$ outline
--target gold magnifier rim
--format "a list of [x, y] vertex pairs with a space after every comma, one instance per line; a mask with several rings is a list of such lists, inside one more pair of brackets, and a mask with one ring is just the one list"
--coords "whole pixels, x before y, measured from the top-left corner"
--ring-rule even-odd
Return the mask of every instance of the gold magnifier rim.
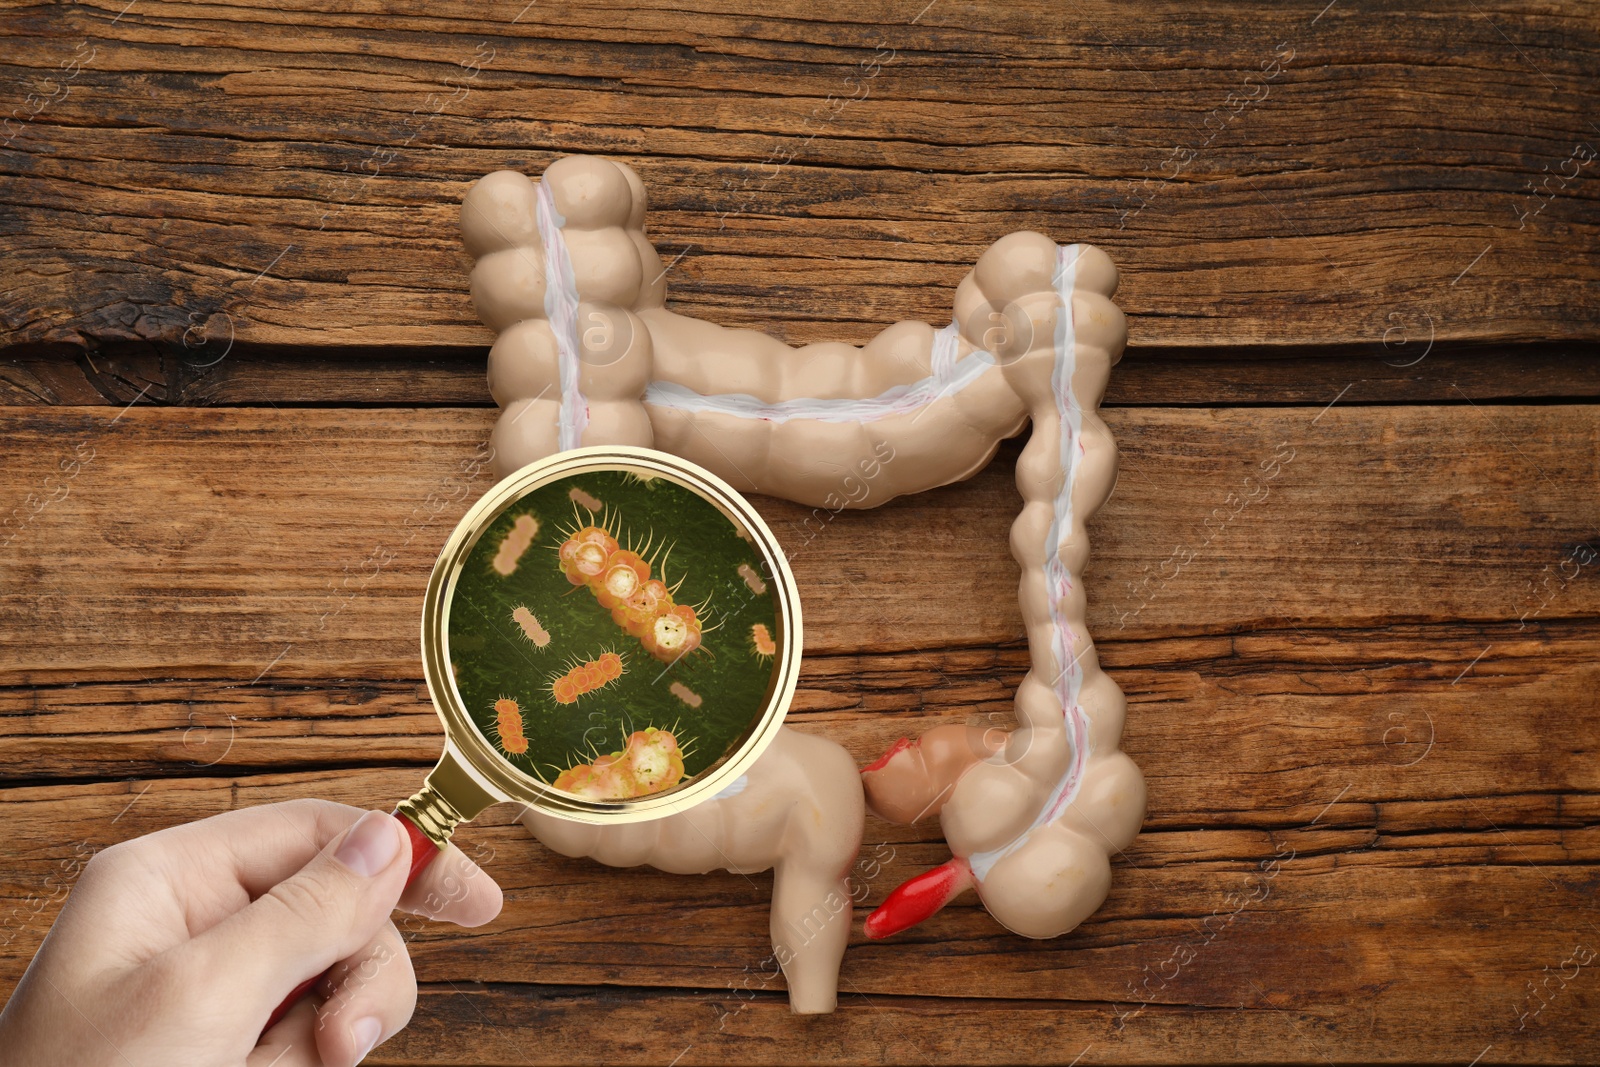
[[[630, 446], [591, 446], [558, 453], [517, 470], [496, 484], [465, 513], [443, 547], [431, 573], [425, 595], [422, 625], [422, 650], [425, 681], [446, 733], [446, 752], [428, 783], [442, 792], [472, 793], [474, 784], [502, 801], [519, 801], [556, 817], [593, 824], [627, 823], [664, 817], [690, 808], [727, 788], [758, 759], [782, 726], [797, 685], [803, 640], [799, 594], [789, 564], [770, 528], [744, 497], [716, 475], [686, 460], [652, 449]], [[728, 755], [688, 783], [670, 791], [622, 801], [593, 801], [560, 791], [505, 762], [474, 724], [463, 703], [449, 666], [448, 611], [457, 579], [478, 539], [510, 503], [551, 482], [587, 472], [618, 469], [661, 475], [697, 493], [742, 524], [767, 562], [776, 593], [779, 653], [763, 712]], [[465, 818], [477, 805], [468, 797], [454, 805]], [[469, 765], [463, 768], [451, 761], [452, 751]]]

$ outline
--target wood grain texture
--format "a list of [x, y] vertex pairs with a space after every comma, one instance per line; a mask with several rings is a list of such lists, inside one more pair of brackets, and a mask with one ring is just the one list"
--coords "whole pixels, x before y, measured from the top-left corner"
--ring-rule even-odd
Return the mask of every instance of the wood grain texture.
[[1401, 337], [1467, 340], [1600, 340], [1595, 213], [1597, 24], [1580, 4], [1493, 12], [1467, 0], [1416, 13], [1352, 0], [1333, 6], [1151, 4], [1134, 20], [1119, 6], [912, 4], [878, 10], [829, 3], [798, 18], [790, 5], [492, 5], [453, 17], [417, 3], [371, 15], [313, 2], [221, 8], [147, 0], [121, 14], [122, 3], [14, 5], [1, 81], [13, 102], [0, 157], [1, 246], [13, 276], [0, 303], [0, 324], [12, 342], [243, 341], [317, 346], [486, 344], [489, 335], [471, 316], [454, 226], [458, 202], [472, 180], [499, 167], [539, 170], [558, 154], [598, 151], [637, 166], [654, 200], [649, 233], [670, 259], [676, 307], [734, 325], [770, 327], [790, 341], [862, 340], [896, 317], [948, 318], [951, 288], [989, 242], [1020, 227], [1102, 246], [1120, 266], [1134, 345], [1381, 344]]
[[[1152, 770], [1149, 828], [1120, 858], [1117, 886], [1103, 910], [1067, 939], [1028, 943], [1005, 934], [972, 902], [959, 902], [915, 934], [879, 945], [859, 941], [846, 958], [844, 1018], [826, 1030], [839, 1060], [964, 1061], [958, 1034], [932, 1029], [952, 1011], [999, 1042], [1019, 1011], [1056, 1013], [1084, 1043], [1107, 1040], [1113, 1058], [1152, 1061], [1186, 1012], [1215, 1059], [1442, 1059], [1495, 1042], [1536, 1059], [1563, 1060], [1590, 1040], [1595, 991], [1578, 982], [1527, 1025], [1526, 983], [1588, 938], [1583, 916], [1600, 858], [1600, 790], [1591, 750], [1596, 711], [1577, 697], [1596, 683], [1594, 625], [1496, 655], [1457, 688], [1445, 679], [1452, 663], [1467, 659], [1477, 633], [1353, 636], [1326, 669], [1286, 667], [1288, 641], [1268, 639], [1230, 654], [1165, 640], [1150, 669], [1114, 667], [1134, 700], [1127, 750]], [[598, 1060], [663, 1061], [687, 1044], [764, 1036], [764, 1053], [736, 1044], [722, 1055], [785, 1063], [819, 1027], [771, 1010], [782, 980], [761, 980], [768, 878], [721, 875], [686, 880], [649, 871], [613, 872], [545, 852], [499, 808], [462, 830], [460, 840], [508, 889], [507, 911], [493, 926], [471, 932], [413, 923], [407, 930], [421, 980], [470, 996], [466, 1005], [429, 1000], [422, 1026], [390, 1053], [404, 1062], [560, 1062], [558, 1050], [514, 1051], [532, 1028], [548, 1026]], [[425, 767], [335, 767], [220, 777], [181, 754], [189, 776], [7, 788], [15, 860], [0, 890], [12, 904], [0, 981], [12, 982], [60, 901], [34, 901], [66, 855], [234, 807], [314, 793], [362, 805], [409, 791]], [[864, 852], [882, 865], [860, 875], [871, 904], [905, 875], [943, 857], [932, 828], [895, 828], [872, 819]], [[920, 715], [873, 709], [874, 672], [865, 671], [860, 711], [800, 716], [864, 757]], [[630, 1002], [671, 1022], [645, 1040], [602, 1037], [542, 1006], [585, 987], [600, 1031], [631, 1025]], [[917, 1056], [894, 1043], [902, 1023], [869, 1040], [862, 1011], [922, 1016], [928, 1042]], [[986, 714], [982, 678], [958, 679], [934, 719]], [[1247, 1050], [1205, 1029], [1204, 1012], [1258, 1015]], [[1030, 1047], [1009, 1033], [997, 1061], [1064, 1062], [1082, 1048]], [[365, 747], [367, 736], [322, 719], [324, 749]], [[1444, 1030], [1407, 1028], [1406, 1019], [1437, 1008], [1444, 987], [1452, 1013]], [[483, 1011], [466, 1044], [452, 1046], [439, 1028]], [[1177, 662], [1204, 663], [1207, 679], [1174, 693]], [[1238, 785], [1219, 794], [1219, 778], [1193, 766], [1199, 748]], [[843, 665], [824, 661], [822, 672], [847, 685]], [[1300, 1047], [1313, 1021], [1321, 1056]], [[286, 751], [283, 766], [321, 753]], [[1398, 706], [1417, 717], [1407, 723], [1386, 714]], [[1543, 741], [1566, 725], [1567, 746]]]
[[[1492, 627], [1430, 626], [1329, 634], [1259, 633], [1244, 637], [1178, 638], [1106, 643], [1104, 659], [1130, 697], [1129, 752], [1150, 769], [1150, 830], [1288, 829], [1315, 818], [1322, 827], [1368, 822], [1393, 835], [1463, 831], [1467, 803], [1496, 826], [1571, 828], [1574, 846], [1591, 834], [1600, 774], [1592, 759], [1596, 710], [1585, 696], [1600, 679], [1600, 627], [1588, 620], [1514, 636]], [[84, 785], [115, 784], [128, 777], [205, 779], [282, 768], [427, 769], [437, 758], [442, 736], [420, 680], [388, 683], [345, 679], [294, 685], [159, 681], [2, 690], [4, 786], [26, 786], [25, 774]], [[865, 763], [905, 733], [943, 722], [1001, 723], [1027, 661], [1020, 647], [808, 658], [791, 722], [836, 739]], [[1198, 744], [1211, 760], [1257, 784], [1234, 793], [1218, 793], [1215, 777], [1185, 758]], [[901, 841], [905, 832], [877, 823], [879, 832]], [[1479, 817], [1466, 817], [1472, 834], [1486, 829]]]
[[[0, 405], [124, 406], [131, 402], [189, 406], [487, 406], [493, 403], [485, 380], [487, 349], [474, 347], [418, 349], [382, 347], [309, 351], [292, 347], [197, 342], [193, 346], [129, 343], [106, 345], [91, 353], [69, 345], [18, 345], [0, 352]], [[1578, 400], [1600, 399], [1600, 348], [1587, 345], [1536, 345], [1460, 348], [1428, 344], [1427, 338], [1397, 339], [1355, 353], [1311, 347], [1291, 356], [1287, 350], [1134, 349], [1123, 355], [1100, 406], [1187, 406], [1324, 405], [1336, 398], [1347, 404]]]
[[[1200, 1052], [1216, 1062], [1466, 1061], [1491, 1044], [1498, 1058], [1581, 1063], [1595, 1046], [1593, 983], [1571, 980], [1546, 1007], [1526, 990], [1594, 936], [1587, 909], [1600, 865], [1600, 771], [1594, 758], [1600, 642], [1593, 563], [1577, 563], [1596, 526], [1595, 424], [1588, 406], [1343, 407], [1108, 411], [1123, 449], [1123, 483], [1097, 522], [1090, 588], [1102, 660], [1131, 700], [1125, 746], [1150, 779], [1148, 828], [1121, 857], [1113, 897], [1079, 932], [1049, 943], [1007, 936], [969, 899], [892, 943], [857, 942], [847, 955], [841, 1012], [825, 1026], [788, 1016], [780, 979], [765, 978], [767, 877], [680, 878], [553, 857], [497, 810], [461, 832], [509, 892], [506, 915], [483, 931], [409, 926], [424, 997], [415, 1026], [381, 1052], [379, 1063], [692, 1062], [1068, 1062], [1092, 1045], [1094, 1059], [1151, 1063]], [[491, 418], [485, 409], [157, 409], [7, 408], [0, 463], [6, 485], [29, 484], [87, 440], [95, 455], [10, 545], [0, 713], [0, 783], [15, 827], [0, 882], [8, 939], [0, 954], [0, 990], [14, 982], [61, 902], [51, 875], [74, 846], [95, 847], [233, 807], [310, 794], [375, 806], [412, 791], [441, 743], [413, 649], [420, 589], [437, 544], [478, 484], [466, 471]], [[794, 540], [803, 511], [778, 501], [758, 502], [796, 557], [813, 640], [792, 719], [869, 760], [900, 736], [941, 722], [1003, 722], [1025, 666], [1004, 539], [1015, 504], [1012, 445], [976, 480], [876, 511], [836, 515], [805, 545]], [[869, 819], [867, 902], [947, 855], [934, 827], [899, 828]], [[1294, 451], [1260, 497], [1221, 523], [1217, 497], [1288, 440]], [[1145, 582], [1178, 544], [1212, 540], [1163, 584]]]
[[[370, 1058], [377, 1064], [795, 1063], [1597, 1063], [1600, 1031], [1600, 945], [1600, 581], [1600, 117], [1600, 18], [1569, 0], [1517, 8], [1454, 0], [1405, 11], [1371, 0], [1277, 4], [820, 3], [372, 5], [9, 0], [0, 10], [0, 621], [0, 994], [8, 995], [66, 896], [63, 859], [239, 805], [315, 795], [377, 807], [413, 791], [441, 745], [415, 647], [422, 586], [449, 528], [488, 484], [483, 448], [494, 417], [455, 224], [460, 196], [481, 174], [584, 151], [628, 160], [645, 180], [675, 309], [799, 342], [866, 339], [896, 318], [948, 319], [953, 286], [992, 240], [1020, 227], [1101, 245], [1120, 266], [1131, 341], [1102, 409], [1121, 451], [1120, 484], [1090, 529], [1089, 620], [1103, 664], [1130, 698], [1124, 745], [1150, 782], [1146, 831], [1121, 855], [1107, 905], [1069, 937], [1036, 943], [1005, 934], [970, 897], [888, 943], [851, 936], [836, 1015], [795, 1018], [768, 960], [770, 875], [682, 878], [553, 856], [496, 808], [457, 836], [508, 890], [504, 916], [474, 932], [405, 920], [422, 992], [413, 1024]], [[1026, 663], [1006, 535], [1017, 508], [1014, 441], [972, 481], [858, 514], [756, 500], [794, 560], [807, 612], [807, 658], [790, 722], [839, 741], [862, 763], [932, 724], [1005, 722]], [[869, 821], [858, 879], [869, 903], [948, 855], [936, 828]]]
[[[427, 574], [450, 526], [491, 479], [482, 461], [491, 410], [203, 409], [133, 407], [1, 410], [0, 461], [8, 485], [30, 488], [11, 513], [0, 641], [13, 651], [0, 666], [0, 684], [131, 679], [159, 664], [167, 677], [230, 679], [415, 678], [417, 614]], [[1469, 620], [1527, 625], [1598, 615], [1600, 425], [1586, 406], [1333, 407], [1318, 409], [1114, 409], [1105, 416], [1122, 449], [1118, 489], [1091, 526], [1090, 625], [1104, 638]], [[1017, 444], [973, 480], [866, 512], [827, 512], [762, 498], [759, 505], [792, 560], [807, 608], [808, 654], [989, 645], [1021, 636], [1006, 537], [1019, 506], [1010, 473]]]

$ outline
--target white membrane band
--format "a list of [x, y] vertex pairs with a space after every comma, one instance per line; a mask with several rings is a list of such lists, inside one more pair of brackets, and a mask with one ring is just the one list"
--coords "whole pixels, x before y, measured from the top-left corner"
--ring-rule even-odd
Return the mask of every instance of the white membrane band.
[[560, 398], [558, 425], [558, 448], [563, 451], [579, 447], [588, 421], [588, 404], [580, 391], [581, 357], [577, 332], [578, 296], [574, 273], [561, 228], [565, 223], [554, 202], [553, 195], [546, 181], [542, 178], [537, 186], [537, 208], [535, 213], [546, 265], [545, 312], [557, 343]]
[[804, 420], [838, 423], [864, 423], [916, 411], [944, 396], [964, 390], [997, 363], [989, 352], [978, 350], [956, 360], [958, 332], [955, 322], [934, 334], [930, 375], [912, 383], [892, 387], [877, 396], [865, 399], [824, 399], [804, 398], [768, 403], [748, 394], [702, 394], [674, 382], [652, 381], [645, 394], [645, 403], [696, 414], [713, 413], [777, 423]]
[[[967, 863], [980, 883], [998, 861], [1024, 843], [1034, 830], [1055, 820], [1075, 798], [1089, 757], [1089, 719], [1078, 700], [1083, 674], [1079, 661], [1089, 646], [1088, 634], [1074, 634], [1062, 609], [1071, 590], [1071, 575], [1060, 559], [1061, 544], [1072, 530], [1072, 497], [1084, 451], [1081, 440], [1082, 412], [1073, 393], [1072, 378], [1076, 367], [1072, 296], [1081, 245], [1058, 246], [1055, 286], [1062, 305], [1055, 336], [1056, 358], [1051, 377], [1060, 425], [1060, 461], [1063, 477], [1054, 501], [1052, 522], [1046, 540], [1046, 554], [1043, 564], [1051, 614], [1056, 677], [1052, 686], [1061, 702], [1071, 747], [1068, 765], [1027, 830], [999, 849], [972, 854]], [[1074, 651], [1080, 643], [1085, 651]]]

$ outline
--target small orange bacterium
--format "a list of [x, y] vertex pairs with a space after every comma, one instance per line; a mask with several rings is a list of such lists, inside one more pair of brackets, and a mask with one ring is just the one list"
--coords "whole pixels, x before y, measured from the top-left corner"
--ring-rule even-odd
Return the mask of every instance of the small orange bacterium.
[[752, 592], [758, 595], [765, 593], [767, 588], [765, 583], [753, 567], [748, 563], [741, 563], [736, 571]]
[[761, 623], [757, 623], [752, 626], [752, 643], [756, 655], [763, 657], [772, 657], [777, 651], [775, 643], [766, 625]]
[[567, 671], [553, 678], [549, 688], [555, 700], [561, 704], [575, 703], [581, 696], [612, 683], [625, 673], [625, 666], [621, 654], [614, 652], [605, 652], [595, 659], [573, 664]]
[[513, 612], [512, 617], [530, 642], [538, 648], [543, 648], [549, 645], [551, 641], [551, 635], [541, 624], [537, 618], [526, 606], [518, 606]]
[[703, 698], [680, 681], [675, 681], [668, 687], [671, 693], [691, 708], [699, 708], [703, 702]]
[[503, 577], [510, 576], [516, 570], [521, 557], [537, 535], [539, 528], [539, 522], [532, 515], [524, 514], [517, 517], [512, 528], [501, 541], [492, 562], [493, 569]]
[[602, 502], [579, 487], [574, 486], [569, 491], [569, 498], [575, 503], [592, 512], [600, 512], [603, 506]]
[[516, 701], [510, 698], [499, 698], [494, 705], [496, 716], [496, 729], [501, 747], [508, 753], [523, 754], [528, 751], [528, 742], [524, 734], [520, 708]]

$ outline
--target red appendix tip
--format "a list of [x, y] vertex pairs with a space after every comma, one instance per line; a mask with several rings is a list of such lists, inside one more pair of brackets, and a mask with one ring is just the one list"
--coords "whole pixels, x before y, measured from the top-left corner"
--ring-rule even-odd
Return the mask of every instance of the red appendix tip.
[[885, 901], [868, 916], [864, 923], [866, 935], [872, 939], [882, 939], [907, 929], [931, 917], [962, 892], [975, 886], [975, 880], [966, 862], [958, 857], [911, 878], [892, 891]]

